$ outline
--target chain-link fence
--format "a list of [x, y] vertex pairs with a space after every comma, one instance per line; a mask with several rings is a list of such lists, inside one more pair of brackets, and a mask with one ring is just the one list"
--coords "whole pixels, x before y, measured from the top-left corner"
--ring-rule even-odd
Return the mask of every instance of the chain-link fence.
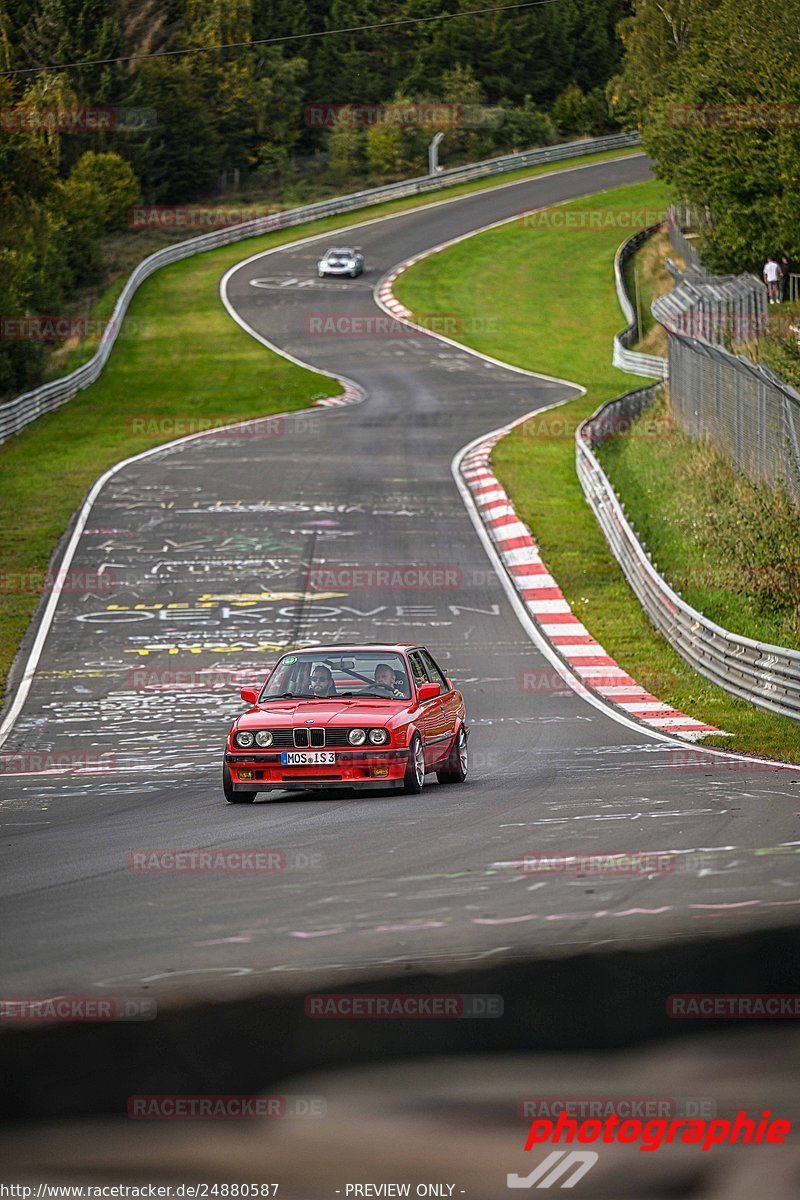
[[670, 332], [722, 345], [753, 340], [768, 332], [768, 299], [765, 284], [752, 274], [712, 276], [703, 266], [692, 243], [688, 240], [682, 226], [687, 223], [699, 224], [697, 216], [687, 210], [672, 206], [668, 209], [667, 228], [672, 247], [685, 264], [682, 269], [668, 259], [667, 265], [677, 282], [672, 291], [654, 301], [652, 308], [654, 316]]
[[695, 219], [687, 206], [670, 205], [667, 211], [667, 227], [669, 239], [675, 252], [683, 261], [686, 269], [696, 268], [703, 270], [695, 245], [686, 236], [684, 229], [692, 225]]
[[670, 406], [678, 425], [693, 438], [706, 438], [719, 451], [735, 463], [739, 470], [756, 483], [784, 484], [796, 501], [800, 504], [800, 394], [766, 366], [756, 364], [719, 346], [672, 333], [669, 337]]
[[732, 352], [730, 346], [754, 341], [769, 331], [767, 290], [763, 282], [753, 275], [711, 276], [703, 267], [681, 228], [685, 223], [702, 224], [696, 213], [674, 207], [668, 212], [668, 229], [672, 245], [687, 265], [685, 270], [677, 272], [676, 288], [652, 302], [653, 315], [667, 328], [671, 408], [680, 427], [693, 438], [705, 438], [755, 483], [783, 484], [800, 504], [800, 394], [768, 368]]

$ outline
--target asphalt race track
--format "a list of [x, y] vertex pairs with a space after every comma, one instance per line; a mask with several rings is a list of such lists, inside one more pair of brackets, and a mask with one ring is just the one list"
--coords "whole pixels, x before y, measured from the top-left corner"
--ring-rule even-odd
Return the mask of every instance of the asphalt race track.
[[[451, 459], [471, 440], [522, 414], [571, 395], [569, 386], [502, 368], [424, 335], [319, 336], [314, 317], [380, 315], [372, 288], [394, 264], [452, 237], [531, 208], [649, 178], [649, 161], [639, 156], [552, 174], [379, 221], [249, 260], [231, 274], [227, 296], [240, 319], [291, 356], [354, 381], [367, 395], [363, 403], [287, 416], [257, 437], [213, 435], [158, 452], [121, 470], [103, 489], [89, 517], [72, 570], [113, 579], [113, 591], [63, 593], [29, 696], [3, 750], [67, 750], [103, 769], [5, 772], [0, 779], [3, 986], [7, 995], [67, 991], [230, 996], [284, 980], [446, 965], [490, 965], [499, 960], [766, 927], [791, 920], [800, 902], [788, 852], [797, 846], [798, 773], [749, 764], [676, 770], [672, 744], [618, 722], [571, 692], [527, 637], [494, 571], [451, 476]], [[465, 693], [472, 724], [470, 780], [461, 788], [428, 783], [421, 796], [279, 793], [244, 808], [226, 805], [220, 789], [221, 752], [228, 721], [242, 706], [232, 680], [258, 677], [284, 646], [317, 642], [418, 640], [428, 645]], [[652, 877], [526, 877], [515, 865], [523, 853], [614, 852], [679, 850], [680, 869]], [[131, 852], [146, 848], [281, 848], [288, 868], [270, 875], [136, 872], [129, 867]], [[308, 568], [330, 564], [458, 566], [461, 581], [456, 587], [304, 593]], [[315, 262], [323, 245], [351, 241], [364, 249], [368, 270], [354, 281], [316, 280]]]

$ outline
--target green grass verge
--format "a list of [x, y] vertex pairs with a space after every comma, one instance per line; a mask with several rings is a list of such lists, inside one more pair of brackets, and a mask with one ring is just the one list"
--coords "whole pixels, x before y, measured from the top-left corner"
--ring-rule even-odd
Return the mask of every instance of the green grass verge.
[[[618, 151], [575, 158], [452, 187], [423, 197], [411, 197], [273, 233], [205, 253], [159, 270], [139, 288], [101, 379], [53, 413], [45, 415], [0, 448], [0, 511], [14, 515], [0, 526], [0, 572], [4, 601], [0, 615], [0, 680], [4, 681], [40, 596], [23, 580], [43, 578], [54, 548], [86, 491], [105, 469], [124, 458], [173, 438], [176, 420], [226, 423], [306, 407], [319, 397], [337, 395], [340, 386], [328, 377], [298, 367], [260, 345], [233, 322], [220, 303], [217, 286], [223, 273], [236, 262], [269, 247], [368, 218], [378, 217], [578, 164], [587, 164], [628, 155]], [[124, 274], [108, 285], [92, 307], [92, 316], [108, 316], [124, 283]], [[71, 370], [89, 357], [96, 347], [86, 344], [65, 349], [63, 364]], [[145, 251], [134, 256], [137, 261], [158, 247], [149, 236]], [[144, 421], [144, 432], [134, 432], [133, 420]]]
[[797, 600], [800, 583], [800, 511], [785, 491], [752, 484], [706, 442], [695, 441], [677, 429], [665, 398], [655, 409], [651, 409], [624, 434], [611, 438], [600, 447], [598, 456], [660, 571], [687, 602], [730, 631], [776, 645], [800, 649], [800, 607]]
[[[601, 403], [644, 382], [611, 367], [611, 340], [621, 321], [613, 281], [613, 258], [624, 235], [615, 227], [548, 226], [544, 221], [528, 228], [518, 222], [479, 234], [421, 262], [399, 277], [394, 291], [416, 315], [459, 314], [466, 332], [461, 340], [475, 348], [513, 364], [582, 383], [588, 394], [520, 426], [494, 448], [493, 465], [520, 514], [534, 533], [544, 558], [578, 617], [614, 658], [644, 686], [679, 709], [732, 733], [733, 738], [709, 738], [706, 743], [800, 761], [800, 722], [774, 716], [727, 694], [687, 667], [649, 623], [610, 552], [582, 492], [574, 467], [574, 428]], [[576, 211], [607, 203], [615, 209], [664, 206], [663, 186], [655, 182], [620, 189], [565, 206]]]

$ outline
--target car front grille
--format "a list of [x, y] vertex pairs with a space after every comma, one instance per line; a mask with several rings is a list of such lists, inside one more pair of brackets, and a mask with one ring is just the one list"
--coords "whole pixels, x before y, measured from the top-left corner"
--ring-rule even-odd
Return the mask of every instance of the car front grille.
[[[271, 729], [273, 740], [269, 749], [300, 748], [347, 747], [351, 745], [348, 738], [351, 726], [303, 727]], [[254, 746], [253, 750], [263, 749]]]
[[294, 746], [302, 748], [311, 747], [319, 748], [324, 747], [326, 743], [324, 727], [309, 728], [307, 727], [298, 727], [293, 729]]

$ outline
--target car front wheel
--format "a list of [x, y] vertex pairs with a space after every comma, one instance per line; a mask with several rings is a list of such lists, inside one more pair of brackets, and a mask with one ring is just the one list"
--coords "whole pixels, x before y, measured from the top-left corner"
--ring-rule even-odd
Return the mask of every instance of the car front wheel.
[[226, 762], [223, 766], [223, 790], [226, 801], [232, 804], [243, 804], [255, 802], [257, 791], [240, 791], [234, 790], [230, 770]]
[[452, 752], [445, 768], [437, 771], [437, 779], [441, 784], [462, 783], [466, 780], [468, 770], [468, 753], [466, 736], [463, 727], [458, 732]]
[[419, 794], [422, 790], [424, 782], [425, 772], [424, 752], [421, 739], [419, 734], [415, 734], [410, 748], [408, 761], [404, 778], [404, 791], [408, 794]]

